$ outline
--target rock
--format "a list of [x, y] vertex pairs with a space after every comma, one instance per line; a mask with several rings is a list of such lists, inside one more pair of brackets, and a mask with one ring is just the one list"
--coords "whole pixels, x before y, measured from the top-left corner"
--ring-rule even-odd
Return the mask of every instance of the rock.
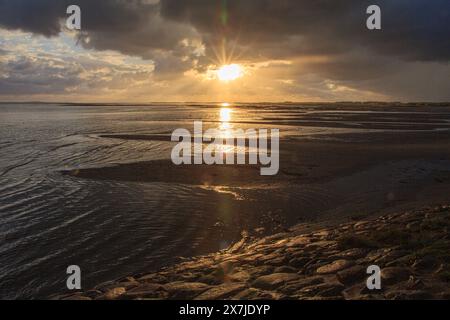
[[410, 254], [411, 255], [404, 256], [400, 258], [389, 261], [385, 263], [385, 267], [408, 267], [412, 265], [414, 263], [415, 259], [414, 255]]
[[357, 223], [353, 225], [353, 227], [358, 230], [364, 229], [368, 229], [366, 228], [370, 227], [371, 223], [370, 221], [361, 221]]
[[253, 287], [262, 289], [271, 290], [287, 282], [299, 279], [299, 275], [290, 273], [276, 273], [269, 275], [260, 277], [255, 280], [252, 285]]
[[361, 296], [365, 295], [369, 295], [376, 294], [380, 292], [380, 290], [372, 290], [372, 291], [368, 289], [365, 281], [361, 282], [359, 282], [355, 284], [348, 288], [344, 289], [342, 293], [343, 293], [344, 297], [349, 300], [358, 300]]
[[241, 291], [246, 288], [246, 285], [242, 283], [229, 283], [227, 284], [223, 284], [212, 288], [204, 292], [195, 298], [195, 300], [216, 300], [225, 299], [240, 291]]
[[286, 264], [288, 260], [288, 257], [286, 256], [280, 256], [280, 257], [270, 260], [267, 263], [274, 266], [282, 266]]
[[169, 294], [171, 299], [192, 299], [210, 288], [208, 284], [192, 282], [193, 283], [185, 282], [174, 282], [165, 285], [164, 288]]
[[310, 243], [310, 238], [305, 237], [301, 236], [293, 239], [286, 244], [287, 247], [296, 247], [300, 246], [302, 247]]
[[74, 295], [65, 296], [60, 299], [66, 300], [83, 301], [88, 301], [92, 300], [92, 298], [85, 296], [81, 294], [72, 294]]
[[217, 268], [219, 271], [225, 274], [229, 274], [239, 265], [239, 261], [235, 260], [231, 259], [233, 260], [228, 260], [219, 264]]
[[102, 298], [103, 299], [109, 300], [113, 300], [118, 298], [123, 295], [126, 291], [127, 290], [123, 287], [116, 287], [118, 288], [114, 288], [107, 291]]
[[363, 294], [359, 296], [358, 295], [357, 299], [362, 301], [373, 300], [385, 300], [384, 296], [381, 294]]
[[240, 271], [240, 272], [235, 273], [230, 276], [230, 278], [232, 281], [239, 282], [247, 282], [250, 280], [251, 276], [248, 272], [244, 271]]
[[281, 255], [273, 253], [274, 254], [266, 255], [257, 260], [261, 263], [263, 264], [267, 264], [275, 266], [280, 266], [286, 263], [287, 257], [286, 257], [283, 255]]
[[274, 271], [274, 273], [297, 273], [298, 271], [297, 269], [287, 266], [280, 266], [282, 267], [277, 267]]
[[450, 289], [449, 291], [443, 292], [440, 294], [439, 295], [439, 299], [446, 300], [450, 300]]
[[274, 268], [270, 266], [258, 266], [260, 267], [251, 268], [248, 272], [251, 276], [253, 279], [261, 276], [266, 275], [273, 273]]
[[115, 281], [109, 281], [107, 282], [106, 282], [96, 286], [94, 289], [95, 290], [99, 290], [103, 292], [105, 292], [115, 288], [118, 287]]
[[[331, 228], [322, 228], [312, 225], [292, 228], [289, 232], [253, 242], [250, 238], [237, 250], [225, 250], [209, 255], [191, 259], [186, 258], [180, 263], [167, 267], [155, 273], [138, 275], [104, 283], [89, 291], [60, 295], [52, 298], [77, 300], [100, 299], [262, 299], [268, 300], [283, 299], [308, 299], [321, 300], [354, 299], [360, 300], [371, 299], [450, 299], [448, 265], [450, 240], [448, 230], [450, 217], [435, 212], [425, 220], [425, 214], [430, 210], [423, 210], [418, 213], [397, 214], [371, 221], [366, 221], [361, 225], [346, 224]], [[407, 234], [414, 244], [421, 239], [428, 240], [413, 250], [400, 243], [377, 241], [377, 245], [372, 247], [338, 246], [337, 240], [354, 237], [371, 240], [377, 232], [385, 234], [397, 231]], [[369, 290], [366, 285], [366, 268], [373, 264], [380, 265], [382, 290]], [[421, 227], [417, 228], [417, 222], [421, 223]]]
[[336, 242], [334, 241], [317, 241], [319, 242], [314, 242], [309, 244], [305, 246], [304, 250], [307, 251], [312, 251], [320, 249], [330, 248], [331, 246], [336, 245]]
[[204, 283], [210, 285], [218, 285], [222, 283], [223, 281], [224, 280], [218, 277], [213, 273], [208, 275], [200, 277], [199, 277], [197, 281], [201, 282], [199, 283]]
[[209, 275], [212, 277], [216, 279], [216, 281], [212, 282], [213, 281], [208, 281], [209, 283], [213, 283], [217, 284], [222, 283], [228, 281], [230, 276], [234, 271], [239, 262], [235, 260], [229, 260], [219, 264], [215, 270]]
[[161, 275], [157, 274], [147, 274], [149, 275], [145, 275], [137, 279], [138, 282], [143, 283], [165, 283], [167, 282], [167, 278]]
[[367, 249], [359, 248], [353, 248], [336, 254], [336, 256], [342, 259], [358, 259], [365, 256], [367, 253]]
[[261, 264], [261, 260], [260, 259], [265, 255], [261, 254], [255, 254], [253, 255], [252, 255], [243, 259], [244, 262], [250, 263], [258, 265]]
[[278, 233], [267, 237], [266, 240], [271, 241], [282, 241], [286, 240], [289, 236], [289, 234], [285, 232], [283, 233]]
[[314, 232], [312, 235], [315, 237], [322, 238], [327, 237], [330, 233], [330, 231], [328, 230], [320, 230], [322, 231]]
[[401, 267], [390, 267], [388, 268], [384, 268], [381, 270], [382, 286], [395, 284], [409, 279], [411, 274], [409, 270], [409, 269]]
[[393, 250], [375, 260], [375, 264], [380, 266], [380, 267], [385, 265], [385, 264], [402, 258], [409, 255], [410, 253], [409, 251], [403, 250]]
[[279, 290], [283, 293], [290, 295], [296, 294], [299, 291], [307, 287], [320, 284], [324, 282], [323, 278], [319, 276], [315, 276], [311, 277], [305, 278], [295, 281], [292, 281], [285, 285], [280, 288]]
[[279, 300], [284, 298], [284, 295], [281, 294], [276, 292], [260, 290], [253, 288], [248, 288], [238, 293], [230, 299], [235, 300]]
[[310, 258], [302, 257], [298, 258], [294, 258], [289, 261], [289, 265], [294, 267], [297, 268], [303, 268], [310, 260]]
[[177, 281], [194, 282], [198, 279], [199, 275], [197, 273], [187, 272], [188, 273], [183, 273], [177, 276], [173, 278], [177, 280]]
[[367, 274], [367, 269], [364, 267], [359, 265], [355, 265], [355, 266], [349, 268], [338, 272], [337, 277], [340, 282], [345, 285], [353, 284], [364, 279], [369, 276]]
[[318, 294], [321, 296], [326, 297], [334, 297], [334, 298], [339, 296], [343, 298], [342, 293], [342, 292], [345, 288], [342, 284], [338, 283], [333, 283], [335, 284], [323, 284], [324, 288], [320, 290], [319, 290]]
[[163, 290], [163, 286], [158, 284], [144, 284], [142, 285], [134, 288], [128, 291], [124, 294], [123, 294], [122, 298], [127, 299], [135, 299], [139, 298], [150, 299], [148, 298], [155, 299], [164, 299], [168, 297], [168, 293]]
[[334, 283], [324, 283], [307, 287], [306, 287], [301, 290], [300, 289], [300, 294], [303, 294], [311, 296], [318, 296], [316, 295], [327, 297], [341, 295], [343, 290], [346, 288], [341, 284], [336, 282]]
[[337, 301], [344, 300], [343, 296], [341, 295], [339, 296], [315, 296], [310, 298], [309, 300], [314, 301]]
[[366, 260], [370, 262], [374, 262], [376, 260], [380, 258], [385, 254], [387, 253], [385, 249], [377, 249], [379, 250], [374, 250], [368, 253], [366, 257]]
[[316, 271], [319, 274], [326, 274], [335, 273], [346, 268], [350, 267], [355, 263], [352, 261], [342, 259], [340, 260], [334, 261], [334, 262], [318, 268]]
[[430, 293], [424, 291], [416, 290], [397, 290], [395, 291], [391, 291], [386, 294], [386, 298], [392, 300], [426, 300], [433, 299], [433, 295]]
[[99, 296], [103, 294], [100, 290], [90, 290], [85, 292], [84, 291], [83, 296], [93, 299], [94, 299]]

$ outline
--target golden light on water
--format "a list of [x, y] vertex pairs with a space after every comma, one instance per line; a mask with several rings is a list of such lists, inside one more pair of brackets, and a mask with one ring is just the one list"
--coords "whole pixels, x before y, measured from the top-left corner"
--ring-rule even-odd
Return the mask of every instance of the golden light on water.
[[220, 81], [227, 82], [233, 81], [243, 76], [243, 69], [240, 65], [236, 64], [228, 64], [230, 65], [225, 65], [221, 67], [217, 70], [217, 77]]
[[[221, 122], [220, 127], [221, 132], [222, 130], [222, 136], [226, 138], [230, 136], [230, 132], [231, 126], [230, 122], [232, 119], [232, 109], [228, 107], [221, 107], [220, 110], [219, 121]], [[221, 105], [226, 105], [230, 106], [230, 104], [225, 104], [225, 103]], [[230, 151], [228, 150], [224, 150], [225, 152]]]
[[223, 107], [220, 110], [220, 122], [225, 123], [229, 123], [231, 120], [232, 110], [226, 106], [229, 106], [229, 103], [228, 105], [222, 104]]

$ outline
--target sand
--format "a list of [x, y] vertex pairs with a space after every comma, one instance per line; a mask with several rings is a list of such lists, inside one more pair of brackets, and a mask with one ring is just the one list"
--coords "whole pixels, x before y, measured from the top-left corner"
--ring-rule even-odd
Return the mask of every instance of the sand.
[[[189, 259], [187, 263], [170, 267], [158, 272], [131, 276], [83, 294], [77, 294], [63, 298], [88, 299], [145, 298], [220, 299], [224, 298], [245, 299], [317, 298], [376, 299], [441, 298], [435, 290], [445, 285], [447, 270], [436, 266], [436, 276], [429, 288], [421, 287], [421, 283], [398, 277], [398, 273], [410, 274], [419, 279], [426, 278], [421, 267], [427, 263], [427, 257], [408, 259], [417, 252], [398, 252], [398, 246], [391, 244], [377, 248], [364, 248], [364, 262], [341, 257], [349, 250], [359, 249], [351, 246], [344, 249], [335, 247], [346, 230], [357, 230], [367, 221], [372, 221], [364, 231], [369, 235], [383, 227], [388, 232], [393, 231], [391, 223], [386, 223], [386, 219], [397, 219], [397, 234], [409, 223], [410, 213], [415, 218], [409, 229], [413, 235], [416, 225], [431, 209], [416, 214], [411, 212], [420, 208], [446, 205], [450, 200], [450, 136], [447, 131], [421, 131], [428, 126], [424, 123], [420, 130], [405, 132], [371, 132], [348, 134], [332, 134], [317, 136], [285, 136], [280, 142], [280, 171], [277, 176], [260, 176], [259, 166], [231, 165], [211, 166], [203, 165], [175, 166], [169, 159], [116, 165], [99, 168], [81, 168], [62, 172], [76, 179], [85, 179], [196, 186], [231, 195], [226, 208], [237, 213], [232, 217], [247, 231], [238, 246], [244, 243], [244, 247], [234, 251], [235, 246], [211, 256]], [[393, 275], [394, 282], [389, 290], [373, 295], [362, 290], [361, 283], [346, 283], [347, 279], [359, 274], [379, 251], [383, 264]], [[239, 260], [243, 255], [262, 260], [256, 264], [238, 264], [236, 280], [217, 282], [213, 277], [227, 260]], [[286, 261], [287, 254], [278, 254], [293, 249], [280, 245], [292, 240], [300, 246], [298, 253], [311, 264], [308, 268], [300, 267], [293, 261]], [[107, 135], [102, 138], [113, 139], [170, 142], [170, 136], [165, 133], [153, 135]], [[305, 235], [318, 243], [314, 248], [315, 255], [310, 255], [301, 241]], [[265, 261], [257, 249], [259, 243], [271, 242], [262, 254], [271, 256], [270, 261]], [[318, 233], [304, 233], [306, 229], [319, 225], [327, 228]], [[202, 251], [213, 252], [220, 250], [216, 246], [203, 243]], [[185, 275], [181, 268], [192, 267], [193, 272]], [[221, 231], [215, 228], [211, 232], [235, 233], [225, 228]], [[389, 124], [379, 124], [376, 128], [389, 129]], [[327, 273], [319, 268], [335, 268], [339, 268]], [[448, 238], [444, 229], [439, 229], [439, 234]], [[327, 278], [336, 280], [329, 286]], [[208, 275], [199, 269], [212, 271]], [[433, 242], [430, 246], [441, 246]], [[330, 260], [331, 252], [336, 256]], [[394, 253], [403, 255], [395, 258]], [[429, 224], [439, 227], [433, 221]], [[448, 206], [444, 209], [448, 216]]]
[[[308, 211], [311, 217], [320, 217], [326, 211], [325, 217], [356, 214], [361, 213], [368, 214], [390, 209], [411, 208], [442, 203], [449, 200], [450, 180], [450, 138], [447, 133], [390, 133], [333, 135], [328, 139], [316, 140], [303, 137], [290, 137], [280, 141], [280, 173], [275, 176], [260, 176], [259, 166], [241, 165], [186, 165], [176, 166], [169, 160], [163, 160], [117, 165], [107, 167], [70, 170], [62, 172], [77, 178], [155, 183], [172, 183], [221, 188], [236, 193], [243, 199], [249, 198], [272, 205], [274, 209], [282, 212], [283, 220], [287, 220], [287, 227], [302, 215], [302, 211]], [[111, 135], [107, 138], [147, 140], [151, 141], [168, 139], [161, 135], [136, 136]], [[276, 189], [272, 192], [261, 192], [260, 197], [254, 192], [249, 196], [250, 191], [262, 190]], [[307, 202], [302, 195], [310, 195]]]
[[[311, 224], [297, 226], [283, 233], [260, 239], [248, 239], [218, 253], [194, 258], [152, 273], [130, 275], [117, 280], [98, 285], [90, 290], [57, 296], [53, 299], [82, 300], [109, 300], [160, 299], [193, 300], [277, 300], [281, 299], [298, 300], [399, 300], [450, 299], [449, 283], [450, 279], [448, 268], [450, 239], [448, 234], [450, 207], [440, 206], [407, 212], [401, 212], [377, 218], [327, 227]], [[380, 271], [379, 287], [370, 289], [367, 285], [369, 266], [377, 266]]]

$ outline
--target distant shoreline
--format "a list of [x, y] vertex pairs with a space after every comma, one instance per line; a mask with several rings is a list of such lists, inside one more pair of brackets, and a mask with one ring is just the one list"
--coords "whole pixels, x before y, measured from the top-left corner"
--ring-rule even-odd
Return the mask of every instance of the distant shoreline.
[[[240, 105], [278, 105], [276, 104], [285, 105], [357, 105], [362, 106], [366, 105], [371, 106], [375, 105], [398, 106], [450, 106], [450, 101], [429, 102], [427, 101], [408, 102], [394, 101], [334, 101], [326, 102], [322, 101], [318, 102], [311, 101], [305, 102], [286, 101], [282, 102], [270, 101], [262, 101], [260, 102], [229, 102], [230, 104], [239, 106]], [[204, 102], [188, 101], [182, 102], [184, 101], [146, 102], [138, 102], [134, 103], [130, 102], [69, 102], [47, 101], [0, 101], [0, 104], [42, 104], [61, 105], [74, 106], [141, 106], [164, 105], [186, 105], [190, 106], [213, 105], [219, 106], [224, 101], [212, 101]]]

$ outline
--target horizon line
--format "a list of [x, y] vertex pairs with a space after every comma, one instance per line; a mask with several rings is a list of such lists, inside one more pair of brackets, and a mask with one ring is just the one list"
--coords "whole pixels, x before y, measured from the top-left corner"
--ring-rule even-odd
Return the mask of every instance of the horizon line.
[[366, 100], [361, 100], [323, 101], [268, 101], [252, 102], [220, 101], [164, 101], [142, 102], [99, 102], [73, 102], [47, 101], [32, 100], [28, 101], [0, 101], [0, 104], [48, 104], [61, 105], [100, 106], [104, 105], [117, 106], [148, 106], [160, 104], [214, 104], [219, 105], [225, 103], [238, 105], [251, 104], [337, 104], [341, 103], [354, 104], [389, 104], [391, 103], [408, 105], [413, 104], [432, 104], [436, 105], [445, 104], [450, 104], [450, 101], [408, 101], [408, 102], [396, 100], [388, 101]]

